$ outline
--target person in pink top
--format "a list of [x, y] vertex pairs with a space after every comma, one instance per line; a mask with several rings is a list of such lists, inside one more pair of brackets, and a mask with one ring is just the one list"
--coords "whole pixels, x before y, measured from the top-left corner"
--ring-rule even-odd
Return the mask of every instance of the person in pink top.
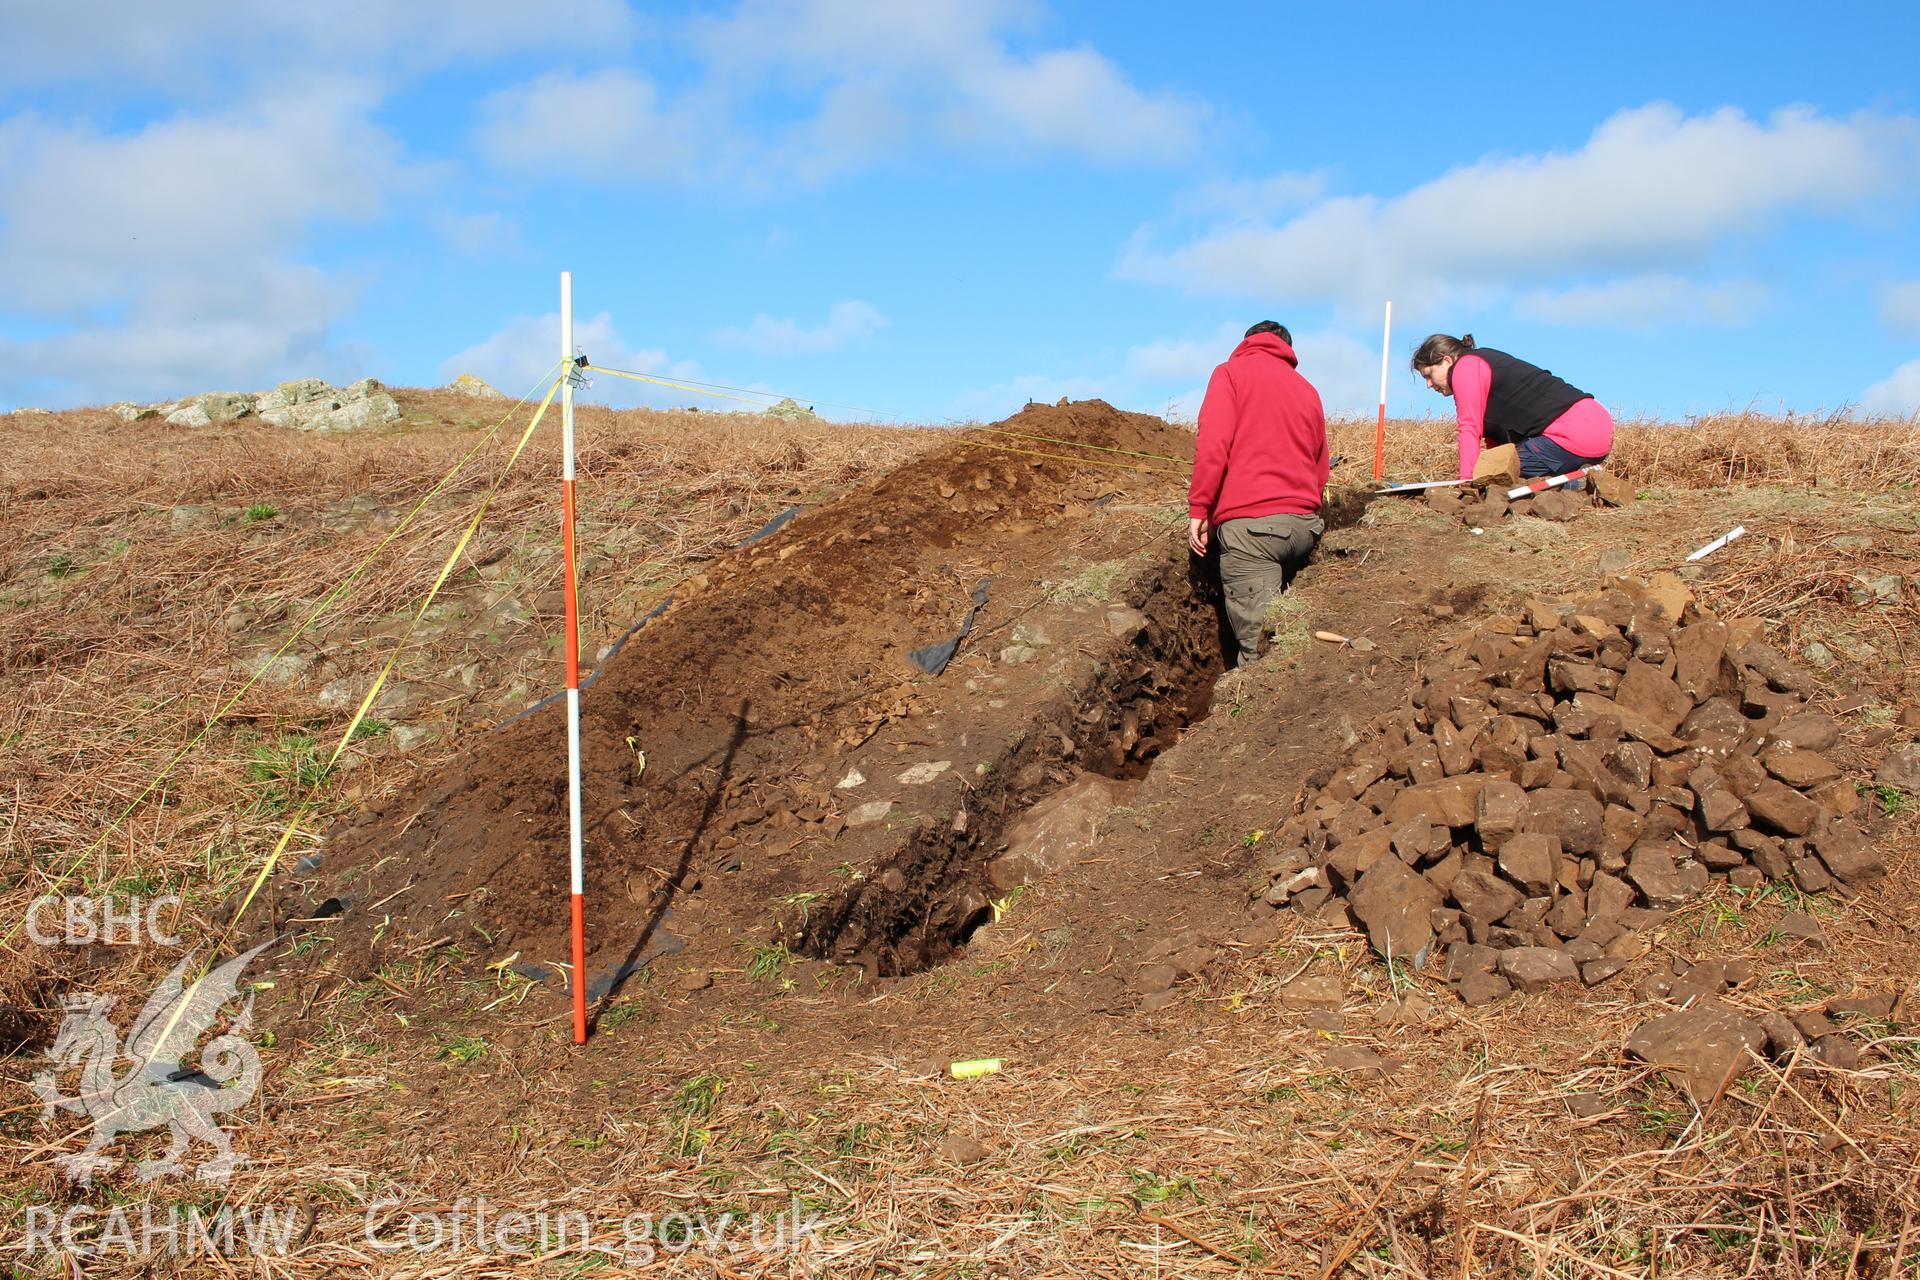
[[1608, 411], [1592, 396], [1539, 367], [1500, 351], [1477, 347], [1471, 334], [1458, 338], [1436, 333], [1425, 340], [1412, 357], [1413, 368], [1435, 392], [1454, 398], [1458, 429], [1459, 478], [1470, 480], [1483, 445], [1514, 445], [1520, 457], [1522, 475], [1528, 477], [1558, 475], [1601, 462], [1612, 451], [1613, 421]]

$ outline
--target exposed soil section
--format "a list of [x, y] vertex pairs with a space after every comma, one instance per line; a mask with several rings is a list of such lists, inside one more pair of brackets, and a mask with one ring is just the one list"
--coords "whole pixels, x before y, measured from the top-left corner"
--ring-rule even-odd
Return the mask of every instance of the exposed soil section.
[[916, 832], [906, 847], [870, 876], [864, 876], [799, 931], [797, 949], [810, 956], [854, 963], [883, 977], [916, 971], [944, 961], [991, 915], [991, 888], [985, 867], [1007, 826], [1038, 799], [1082, 771], [1122, 780], [1143, 779], [1153, 762], [1188, 725], [1204, 717], [1222, 663], [1214, 639], [1218, 620], [1206, 592], [1190, 580], [1186, 553], [1173, 547], [1123, 594], [1139, 606], [1108, 611], [1108, 632], [1116, 634], [1106, 656], [1085, 671], [1081, 683], [1033, 712], [1032, 729], [986, 766], [987, 783], [972, 790], [948, 823]]
[[[947, 824], [985, 782], [1014, 809], [1071, 766], [1122, 774], [1140, 769], [1193, 715], [1214, 672], [1206, 608], [1185, 586], [1184, 554], [1168, 556], [1183, 463], [1114, 464], [1115, 454], [1089, 451], [1087, 464], [1029, 457], [1004, 446], [1077, 456], [1080, 443], [1179, 458], [1192, 437], [1162, 421], [1093, 403], [1028, 409], [1002, 426], [1049, 442], [986, 434], [967, 436], [724, 557], [674, 592], [674, 604], [608, 661], [582, 702], [591, 985], [603, 994], [617, 976], [711, 928], [748, 939], [770, 936], [767, 902], [837, 887], [829, 869], [894, 857], [915, 824]], [[446, 939], [541, 975], [565, 957], [567, 852], [564, 717], [556, 705], [484, 737], [460, 761], [334, 833], [318, 873], [290, 884], [280, 918], [307, 919], [337, 899], [346, 916], [332, 927], [369, 957]], [[910, 664], [910, 652], [954, 635], [983, 579], [989, 596], [954, 664], [937, 677]], [[1111, 635], [1102, 622], [1107, 605], [1137, 605], [1153, 620], [1136, 642]], [[928, 904], [968, 902], [967, 877], [929, 870]], [[897, 801], [900, 819], [849, 829], [849, 819], [879, 798]], [[882, 971], [925, 962], [939, 946], [914, 946], [915, 959], [875, 962]], [[836, 786], [863, 766], [874, 783]], [[926, 936], [959, 937], [965, 929], [939, 926]]]

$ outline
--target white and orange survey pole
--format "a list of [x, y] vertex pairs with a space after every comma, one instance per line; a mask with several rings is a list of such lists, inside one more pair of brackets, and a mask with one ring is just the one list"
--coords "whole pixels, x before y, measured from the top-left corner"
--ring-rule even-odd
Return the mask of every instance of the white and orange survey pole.
[[1391, 321], [1391, 301], [1387, 300], [1385, 307], [1385, 315], [1379, 402], [1373, 465], [1373, 478], [1376, 483], [1384, 479], [1384, 454], [1386, 423], [1386, 409], [1390, 355]]
[[587, 1038], [581, 766], [578, 608], [575, 557], [575, 452], [573, 406], [574, 349], [571, 272], [560, 273], [560, 317], [563, 366], [561, 395], [563, 440], [562, 519], [570, 857], [572, 987], [574, 1044], [584, 1044]]

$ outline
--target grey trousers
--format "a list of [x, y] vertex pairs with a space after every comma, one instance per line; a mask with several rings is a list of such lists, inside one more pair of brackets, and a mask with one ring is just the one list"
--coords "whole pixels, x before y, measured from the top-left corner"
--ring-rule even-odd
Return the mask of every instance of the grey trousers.
[[1258, 658], [1265, 650], [1268, 606], [1309, 557], [1326, 525], [1318, 515], [1282, 514], [1225, 521], [1212, 531], [1218, 547], [1220, 573], [1227, 616], [1238, 650], [1235, 665], [1244, 665]]

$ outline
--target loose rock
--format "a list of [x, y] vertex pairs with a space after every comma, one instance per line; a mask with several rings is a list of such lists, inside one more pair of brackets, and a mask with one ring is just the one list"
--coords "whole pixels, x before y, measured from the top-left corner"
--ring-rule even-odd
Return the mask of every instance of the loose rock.
[[1370, 941], [1380, 954], [1408, 960], [1416, 969], [1424, 965], [1434, 940], [1430, 914], [1442, 901], [1439, 890], [1396, 857], [1381, 858], [1360, 879], [1349, 898], [1352, 910], [1367, 932]]
[[1718, 1000], [1708, 998], [1687, 1009], [1662, 1016], [1642, 1025], [1627, 1041], [1627, 1054], [1656, 1066], [1671, 1068], [1670, 1073], [1702, 1105], [1749, 1068], [1752, 1055], [1764, 1048], [1768, 1040], [1763, 1028]]
[[[1697, 606], [1681, 578], [1659, 574], [1650, 582], [1610, 576], [1605, 592], [1583, 602], [1530, 599], [1520, 616], [1487, 620], [1453, 652], [1432, 656], [1408, 706], [1373, 723], [1375, 734], [1291, 820], [1288, 857], [1270, 861], [1264, 900], [1364, 928], [1376, 949], [1424, 956], [1436, 941], [1447, 947], [1446, 975], [1464, 1002], [1482, 1003], [1550, 981], [1605, 982], [1635, 963], [1667, 912], [1706, 893], [1719, 876], [1746, 890], [1789, 877], [1805, 891], [1850, 890], [1885, 874], [1887, 859], [1847, 818], [1857, 798], [1826, 752], [1839, 738], [1838, 722], [1804, 704], [1811, 677], [1762, 642], [1757, 619], [1716, 619]], [[1656, 980], [1661, 997], [1693, 998], [1723, 991], [1726, 971], [1697, 966]], [[1907, 760], [1899, 743], [1884, 769], [1904, 780]], [[1806, 938], [1820, 940], [1819, 927], [1808, 919]]]
[[1498, 972], [1523, 992], [1535, 993], [1556, 982], [1577, 982], [1580, 976], [1570, 955], [1561, 949], [1524, 945], [1501, 952]]

